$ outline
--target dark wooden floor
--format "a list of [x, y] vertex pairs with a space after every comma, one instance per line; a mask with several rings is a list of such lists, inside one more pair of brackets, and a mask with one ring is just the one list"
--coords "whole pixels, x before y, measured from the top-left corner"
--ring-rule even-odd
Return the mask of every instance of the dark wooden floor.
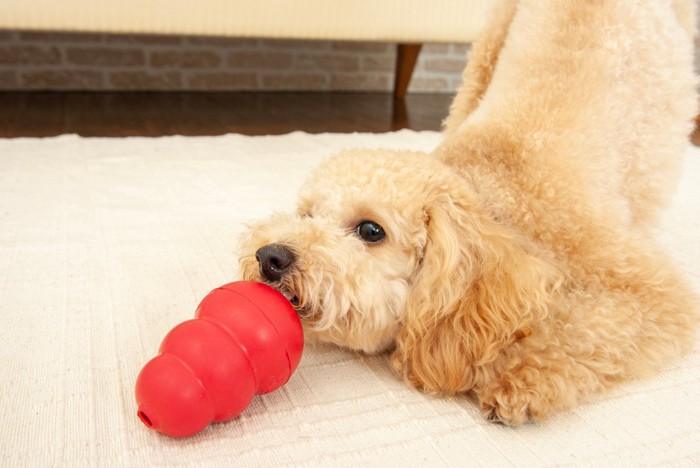
[[[375, 93], [293, 93], [133, 92], [0, 92], [0, 137], [40, 137], [71, 133], [87, 136], [217, 135], [234, 132], [251, 135], [282, 134], [299, 130], [311, 133], [334, 132], [384, 132], [406, 128], [417, 130], [439, 130], [442, 121], [447, 115], [452, 96], [448, 94], [410, 94], [402, 101], [395, 101], [391, 94]], [[691, 138], [693, 144], [700, 146], [700, 116]]]
[[298, 130], [314, 133], [329, 132], [383, 132], [405, 128], [417, 130], [439, 130], [441, 122], [447, 115], [452, 96], [441, 94], [411, 94], [402, 101], [395, 101], [390, 94], [366, 93], [128, 93], [33, 92], [21, 93], [0, 93], [0, 137], [52, 136], [64, 133], [75, 133], [85, 136], [217, 135], [232, 132], [253, 135], [286, 133]]

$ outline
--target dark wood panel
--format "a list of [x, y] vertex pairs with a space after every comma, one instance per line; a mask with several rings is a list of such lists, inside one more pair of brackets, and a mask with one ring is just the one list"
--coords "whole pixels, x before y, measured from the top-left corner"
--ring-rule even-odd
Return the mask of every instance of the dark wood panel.
[[405, 128], [417, 130], [438, 130], [448, 111], [452, 96], [441, 94], [410, 94], [402, 101], [395, 101], [391, 94], [367, 93], [147, 93], [140, 92], [104, 93], [65, 92], [0, 93], [0, 137], [49, 136], [64, 133], [75, 133], [85, 136], [108, 136], [215, 135], [233, 132], [253, 135], [286, 133], [298, 130], [314, 133], [329, 132], [383, 132]]

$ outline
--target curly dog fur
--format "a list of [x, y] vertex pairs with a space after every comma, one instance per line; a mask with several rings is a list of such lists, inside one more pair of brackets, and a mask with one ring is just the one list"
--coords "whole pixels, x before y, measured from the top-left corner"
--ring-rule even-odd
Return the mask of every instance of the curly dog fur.
[[[687, 0], [522, 0], [498, 2], [480, 40], [475, 44], [445, 125], [443, 141], [431, 155], [410, 152], [351, 150], [329, 159], [313, 173], [301, 191], [298, 211], [253, 224], [242, 243], [241, 266], [244, 278], [266, 281], [287, 294], [297, 308], [310, 337], [370, 353], [390, 351], [394, 368], [411, 384], [435, 394], [476, 394], [487, 419], [513, 425], [548, 417], [622, 381], [647, 376], [691, 348], [698, 320], [696, 296], [667, 256], [655, 243], [653, 229], [661, 209], [668, 203], [681, 170], [682, 158], [696, 105], [692, 42], [695, 1]], [[261, 258], [262, 247], [273, 245], [285, 255]]]

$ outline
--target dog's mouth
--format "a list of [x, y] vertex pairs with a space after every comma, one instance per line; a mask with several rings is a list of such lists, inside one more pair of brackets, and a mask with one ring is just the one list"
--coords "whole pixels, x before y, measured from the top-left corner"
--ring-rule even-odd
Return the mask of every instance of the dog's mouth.
[[304, 315], [304, 309], [302, 308], [301, 301], [298, 295], [292, 290], [284, 285], [277, 284], [271, 283], [267, 283], [267, 284], [280, 292], [290, 303], [295, 309], [299, 315]]
[[289, 302], [297, 309], [300, 304], [300, 302], [299, 297], [292, 292], [287, 290], [284, 288], [279, 288], [278, 290], [282, 293]]

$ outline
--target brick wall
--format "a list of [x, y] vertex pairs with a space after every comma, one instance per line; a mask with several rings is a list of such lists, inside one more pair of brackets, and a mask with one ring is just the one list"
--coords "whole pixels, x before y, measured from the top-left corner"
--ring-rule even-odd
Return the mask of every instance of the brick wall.
[[[0, 90], [291, 90], [388, 91], [392, 89], [396, 48], [394, 44], [374, 43], [266, 40], [194, 37], [48, 33], [12, 31], [0, 31]], [[420, 55], [409, 92], [453, 92], [459, 84], [461, 71], [466, 61], [467, 44], [426, 44]]]

